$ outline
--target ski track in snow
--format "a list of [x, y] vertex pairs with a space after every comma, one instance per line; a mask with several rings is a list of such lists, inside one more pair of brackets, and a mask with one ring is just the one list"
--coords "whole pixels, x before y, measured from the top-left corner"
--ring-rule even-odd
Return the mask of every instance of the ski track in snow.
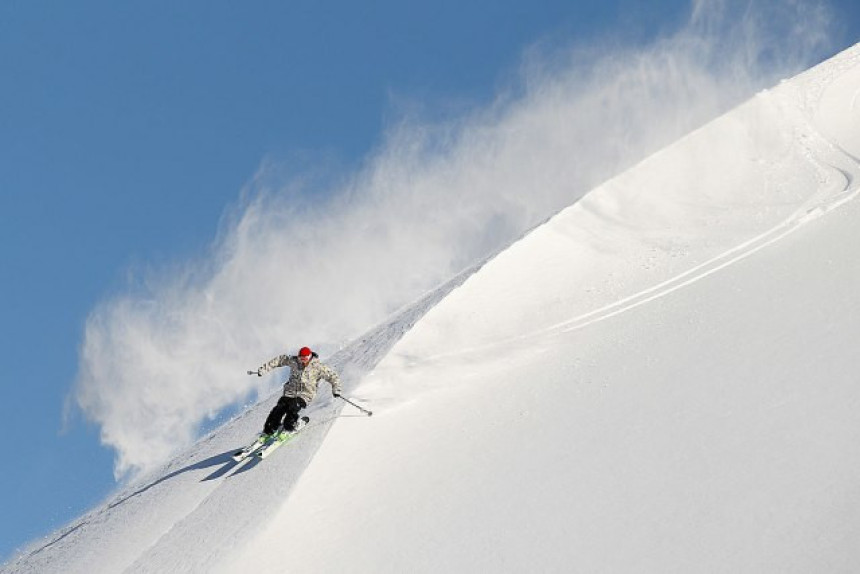
[[[794, 119], [803, 127], [803, 149], [807, 160], [818, 172], [822, 181], [827, 182], [807, 202], [788, 218], [758, 235], [708, 260], [655, 285], [644, 289], [599, 308], [532, 332], [497, 340], [489, 344], [463, 348], [453, 352], [429, 356], [420, 362], [437, 362], [458, 356], [521, 344], [557, 334], [575, 331], [620, 315], [692, 285], [725, 268], [736, 263], [781, 240], [805, 226], [856, 198], [860, 188], [855, 183], [856, 175], [860, 170], [860, 160], [842, 146], [838, 139], [824, 135], [821, 128], [811, 120], [798, 116]], [[858, 83], [859, 69], [853, 66], [858, 58], [845, 58], [853, 65], [846, 70], [837, 70], [838, 77], [827, 82], [825, 88], [831, 88], [843, 77], [853, 84]], [[841, 115], [837, 118], [829, 118], [827, 128], [840, 128], [852, 126]], [[856, 89], [842, 109], [854, 111], [860, 92]]]

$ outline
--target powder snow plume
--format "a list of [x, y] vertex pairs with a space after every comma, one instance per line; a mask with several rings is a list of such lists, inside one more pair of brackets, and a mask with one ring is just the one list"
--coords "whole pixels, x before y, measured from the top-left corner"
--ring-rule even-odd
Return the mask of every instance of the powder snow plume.
[[266, 160], [226, 216], [207, 257], [148, 272], [140, 282], [98, 304], [87, 319], [76, 386], [69, 398], [89, 420], [100, 426], [102, 442], [116, 451], [115, 475], [119, 478], [149, 470], [198, 437], [202, 427], [221, 413], [273, 390], [243, 373], [276, 354], [309, 345], [326, 355], [469, 265], [486, 258], [597, 185], [757, 92], [827, 55], [831, 18], [824, 4], [791, 1], [744, 3], [694, 1], [687, 21], [676, 30], [639, 46], [611, 40], [583, 47], [537, 44], [525, 51], [519, 75], [492, 102], [448, 121], [425, 121], [419, 114], [395, 113], [379, 148], [357, 170], [334, 181], [316, 177], [313, 170]]

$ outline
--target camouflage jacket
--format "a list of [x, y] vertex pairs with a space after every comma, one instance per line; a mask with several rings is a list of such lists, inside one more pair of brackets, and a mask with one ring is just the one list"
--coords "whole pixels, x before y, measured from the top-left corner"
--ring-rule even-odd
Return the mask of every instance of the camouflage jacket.
[[341, 394], [341, 388], [339, 376], [335, 370], [319, 361], [318, 355], [313, 352], [311, 361], [305, 367], [300, 363], [297, 356], [289, 355], [281, 355], [270, 360], [260, 367], [259, 373], [265, 373], [279, 367], [288, 366], [291, 371], [289, 379], [284, 383], [283, 396], [303, 398], [309, 405], [316, 395], [319, 381], [324, 378], [331, 385], [333, 393]]

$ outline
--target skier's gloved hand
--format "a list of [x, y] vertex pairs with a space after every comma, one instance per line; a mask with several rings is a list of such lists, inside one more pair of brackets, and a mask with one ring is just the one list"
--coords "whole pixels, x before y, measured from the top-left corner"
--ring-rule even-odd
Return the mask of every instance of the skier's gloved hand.
[[338, 398], [342, 395], [338, 392], [333, 392], [333, 397]]

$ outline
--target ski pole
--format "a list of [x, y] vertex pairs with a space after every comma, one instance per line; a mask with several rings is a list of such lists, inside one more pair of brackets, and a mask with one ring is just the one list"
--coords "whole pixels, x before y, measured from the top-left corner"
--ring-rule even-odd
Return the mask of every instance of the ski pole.
[[372, 416], [372, 411], [366, 409], [358, 405], [350, 400], [340, 395], [337, 396], [349, 404], [360, 410], [368, 416]]

